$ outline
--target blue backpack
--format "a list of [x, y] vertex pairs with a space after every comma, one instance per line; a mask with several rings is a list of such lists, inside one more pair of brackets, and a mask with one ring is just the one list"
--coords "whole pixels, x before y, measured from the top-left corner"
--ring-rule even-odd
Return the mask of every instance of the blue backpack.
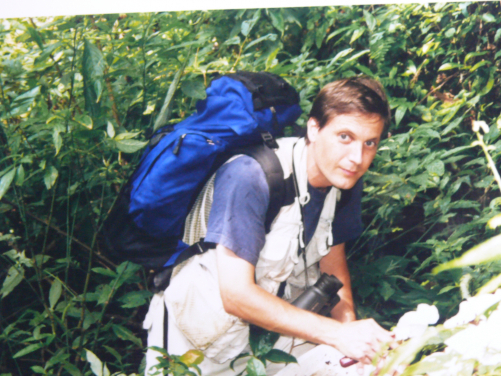
[[256, 159], [264, 170], [270, 189], [270, 201], [266, 222], [267, 230], [283, 204], [284, 188], [283, 172], [277, 157], [271, 149], [278, 147], [273, 137], [281, 135], [284, 127], [293, 124], [301, 114], [298, 93], [281, 77], [265, 72], [238, 72], [215, 79], [207, 89], [207, 97], [197, 103], [195, 113], [177, 125], [161, 128], [153, 135], [141, 159], [138, 167], [122, 190], [103, 226], [103, 232], [109, 256], [118, 261], [129, 260], [155, 270], [174, 265], [190, 256], [187, 245], [181, 241], [186, 218], [196, 198], [211, 175], [234, 154], [246, 154]]

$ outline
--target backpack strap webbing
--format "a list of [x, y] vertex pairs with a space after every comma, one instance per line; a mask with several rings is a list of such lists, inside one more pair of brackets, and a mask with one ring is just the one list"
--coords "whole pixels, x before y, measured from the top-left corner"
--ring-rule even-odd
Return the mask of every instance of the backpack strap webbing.
[[282, 206], [291, 204], [294, 200], [295, 195], [293, 186], [288, 184], [290, 179], [284, 179], [284, 173], [280, 162], [275, 152], [263, 143], [258, 145], [252, 146], [239, 151], [240, 154], [244, 154], [253, 158], [259, 163], [265, 174], [269, 189], [269, 203], [266, 215], [265, 224], [265, 229], [268, 234], [269, 230], [273, 221], [278, 214]]

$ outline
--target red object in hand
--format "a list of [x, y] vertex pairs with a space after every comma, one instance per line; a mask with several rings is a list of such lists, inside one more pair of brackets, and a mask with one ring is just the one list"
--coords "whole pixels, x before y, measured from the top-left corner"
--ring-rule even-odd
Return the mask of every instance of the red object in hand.
[[344, 357], [340, 359], [340, 365], [344, 368], [348, 367], [354, 364], [358, 363], [358, 361], [350, 358], [348, 357]]

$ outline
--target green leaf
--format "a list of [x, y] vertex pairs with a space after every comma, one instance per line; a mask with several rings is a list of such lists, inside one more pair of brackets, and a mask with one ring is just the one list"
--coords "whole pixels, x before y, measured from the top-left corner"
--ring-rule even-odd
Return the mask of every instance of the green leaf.
[[395, 122], [397, 126], [398, 126], [404, 116], [406, 111], [407, 111], [407, 106], [402, 106], [402, 105], [398, 107], [395, 114]]
[[38, 350], [43, 347], [43, 344], [39, 343], [35, 343], [37, 344], [32, 344], [19, 351], [15, 354], [13, 356], [14, 359], [17, 358], [21, 357], [37, 350]]
[[330, 62], [327, 67], [329, 67], [333, 65], [336, 61], [348, 55], [355, 50], [351, 48], [348, 48], [336, 54], [335, 56]]
[[260, 16], [260, 10], [257, 10], [254, 14], [253, 18], [249, 20], [243, 21], [241, 27], [241, 31], [243, 35], [247, 37], [252, 29], [255, 25], [258, 20], [259, 20]]
[[51, 189], [54, 185], [58, 177], [59, 173], [57, 169], [53, 166], [51, 166], [45, 170], [44, 178], [44, 182], [47, 188], [47, 189]]
[[258, 359], [254, 357], [251, 357], [247, 363], [246, 370], [249, 376], [266, 376], [266, 372], [264, 364]]
[[146, 290], [141, 290], [139, 291], [133, 291], [128, 293], [120, 298], [119, 301], [123, 303], [121, 308], [133, 308], [141, 306], [146, 304], [147, 303], [149, 298], [151, 297], [152, 293]]
[[34, 61], [35, 65], [39, 64], [43, 62], [54, 52], [62, 45], [60, 41], [45, 47], [43, 51]]
[[272, 349], [265, 355], [265, 359], [270, 361], [274, 363], [297, 363], [297, 359], [293, 356], [281, 350], [277, 349]]
[[85, 108], [90, 113], [93, 118], [97, 118], [100, 107], [99, 104], [104, 87], [104, 81], [105, 61], [100, 50], [86, 39], [84, 41], [84, 48], [82, 66], [82, 72], [84, 87]]
[[268, 34], [264, 36], [254, 40], [247, 45], [244, 49], [244, 51], [257, 44], [263, 41], [267, 40], [274, 41], [277, 39], [277, 35], [275, 34]]
[[115, 142], [117, 149], [125, 153], [133, 153], [138, 151], [144, 147], [150, 142], [146, 141], [142, 141], [130, 139], [125, 139], [127, 140], [123, 140], [115, 141]]
[[270, 8], [269, 13], [271, 20], [273, 26], [283, 34], [284, 32], [284, 20], [282, 15], [281, 10], [271, 9]]
[[443, 175], [445, 171], [445, 167], [443, 162], [440, 160], [436, 160], [426, 165], [426, 168], [429, 173], [433, 175], [443, 176], [441, 175]]
[[188, 366], [188, 367], [192, 367], [192, 366], [201, 364], [201, 363], [204, 359], [204, 353], [199, 350], [189, 350], [179, 358], [181, 362], [182, 362]]
[[[463, 120], [463, 117], [460, 117], [451, 122], [444, 130], [441, 134], [443, 136], [447, 134], [461, 124]], [[442, 157], [443, 159], [443, 156]]]
[[0, 292], [2, 294], [2, 298], [4, 298], [23, 280], [24, 276], [24, 270], [20, 265], [10, 267], [1, 289]]
[[128, 329], [120, 325], [117, 325], [113, 324], [112, 327], [113, 331], [117, 337], [123, 340], [131, 341], [132, 342], [138, 346], [138, 347], [143, 348], [143, 345], [141, 340], [137, 337]]
[[109, 269], [108, 269], [101, 267], [94, 267], [96, 268], [92, 268], [91, 270], [96, 273], [99, 274], [115, 278], [116, 276], [117, 278], [117, 273]]
[[21, 115], [27, 112], [30, 107], [34, 102], [36, 97], [40, 94], [41, 86], [36, 86], [36, 87], [16, 97], [13, 101], [11, 105], [10, 116], [16, 116]]
[[449, 63], [445, 63], [439, 67], [438, 71], [443, 71], [448, 70], [459, 67], [460, 66], [459, 64]]
[[475, 71], [479, 68], [485, 65], [490, 65], [491, 63], [491, 62], [487, 60], [483, 60], [474, 65], [470, 70], [470, 72], [474, 72]]
[[62, 283], [57, 277], [52, 284], [49, 293], [49, 298], [50, 308], [53, 309], [60, 297], [62, 293]]
[[116, 350], [108, 346], [104, 345], [102, 346], [110, 353], [121, 363], [122, 361], [122, 355]]
[[437, 295], [440, 295], [445, 293], [458, 287], [456, 286], [447, 286], [443, 288], [442, 288]]
[[53, 136], [53, 141], [56, 151], [55, 155], [58, 155], [60, 150], [62, 146], [62, 142], [63, 142], [62, 138], [58, 129], [54, 129]]
[[77, 115], [75, 118], [76, 121], [83, 126], [88, 129], [91, 130], [93, 129], [93, 121], [91, 117], [87, 115]]
[[488, 13], [484, 13], [483, 15], [482, 13], [482, 19], [483, 19], [485, 23], [489, 23], [497, 21], [496, 20], [496, 19], [492, 14]]
[[454, 28], [449, 28], [445, 33], [445, 37], [450, 38], [451, 38], [455, 35], [456, 31], [456, 29]]
[[15, 184], [19, 186], [22, 186], [24, 182], [25, 178], [25, 172], [24, 168], [22, 164], [20, 164], [17, 169], [16, 173]]
[[46, 373], [43, 367], [39, 366], [34, 366], [30, 367], [33, 372], [41, 374], [46, 374]]
[[13, 180], [16, 173], [16, 169], [13, 169], [1, 177], [0, 182], [0, 199], [3, 197], [9, 188]]
[[497, 30], [495, 35], [494, 42], [497, 42], [501, 37], [501, 28]]
[[273, 347], [280, 335], [277, 333], [269, 331], [259, 327], [253, 325], [250, 329], [249, 343], [254, 356], [259, 357], [264, 355], [270, 351]]
[[377, 24], [377, 22], [375, 18], [372, 14], [365, 10], [363, 12], [365, 20], [369, 29], [371, 32], [374, 31], [375, 28]]
[[488, 53], [488, 51], [481, 51], [479, 52], [471, 52], [466, 55], [464, 62], [466, 64], [468, 60], [469, 60], [473, 57], [482, 56]]
[[30, 35], [34, 42], [38, 45], [41, 50], [44, 50], [43, 41], [40, 34], [39, 33], [36, 29], [30, 26], [28, 26], [27, 29]]
[[384, 281], [383, 281], [379, 290], [379, 291], [381, 295], [384, 299], [386, 302], [396, 291], [388, 282]]
[[86, 355], [86, 359], [90, 364], [91, 369], [95, 376], [104, 376], [103, 373], [103, 364], [99, 358], [91, 351], [87, 349], [85, 349]]
[[74, 365], [68, 362], [65, 362], [63, 368], [72, 376], [80, 376], [82, 375], [80, 370]]
[[494, 261], [501, 259], [501, 235], [498, 235], [472, 248], [461, 256], [461, 257], [438, 266], [433, 269], [434, 274], [440, 273], [442, 271], [467, 266], [481, 264]]
[[113, 138], [115, 135], [115, 130], [113, 125], [109, 120], [107, 123], [107, 133], [110, 138]]
[[235, 36], [227, 40], [222, 44], [224, 45], [239, 45], [241, 42], [241, 40], [239, 36]]
[[181, 86], [181, 90], [186, 96], [191, 97], [197, 99], [202, 99], [202, 100], [206, 98], [205, 86], [201, 80], [189, 80], [191, 81], [186, 81], [182, 82]]
[[365, 30], [366, 29], [360, 28], [354, 31], [350, 41], [350, 45], [351, 44], [356, 41], [356, 40], [362, 36]]

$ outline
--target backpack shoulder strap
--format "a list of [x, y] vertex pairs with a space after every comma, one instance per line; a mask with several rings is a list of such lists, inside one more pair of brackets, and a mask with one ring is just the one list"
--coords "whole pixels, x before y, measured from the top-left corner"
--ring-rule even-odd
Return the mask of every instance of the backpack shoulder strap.
[[245, 148], [238, 153], [247, 155], [253, 158], [259, 163], [265, 174], [267, 182], [269, 187], [270, 197], [268, 209], [266, 215], [265, 226], [266, 232], [270, 231], [271, 224], [277, 215], [281, 208], [283, 206], [291, 204], [294, 200], [295, 195], [292, 180], [289, 178], [284, 180], [284, 173], [280, 162], [275, 152], [263, 143], [255, 146]]

